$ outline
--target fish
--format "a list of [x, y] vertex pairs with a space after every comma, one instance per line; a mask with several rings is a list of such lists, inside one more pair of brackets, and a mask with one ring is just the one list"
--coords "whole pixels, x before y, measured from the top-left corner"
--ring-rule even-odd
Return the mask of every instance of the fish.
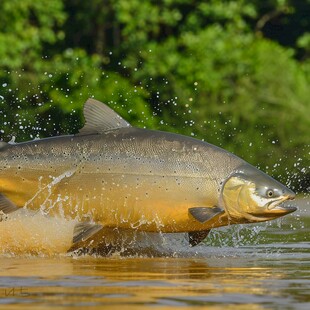
[[174, 133], [134, 127], [108, 106], [90, 97], [86, 102], [83, 109], [85, 124], [77, 134], [59, 136], [18, 143], [0, 143], [0, 215], [3, 220], [12, 213], [22, 208], [36, 212], [41, 212], [47, 216], [60, 216], [77, 220], [72, 239], [73, 245], [84, 241], [105, 230], [114, 230], [171, 233], [187, 233], [189, 246], [196, 246], [204, 240], [212, 229], [233, 224], [255, 223], [271, 220], [295, 211], [295, 207], [286, 202], [295, 198], [295, 192], [237, 156], [219, 147], [194, 138]]

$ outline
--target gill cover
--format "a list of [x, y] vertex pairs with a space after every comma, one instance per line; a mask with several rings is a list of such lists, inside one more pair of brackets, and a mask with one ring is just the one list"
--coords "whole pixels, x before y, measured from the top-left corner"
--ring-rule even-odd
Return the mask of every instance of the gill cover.
[[239, 173], [235, 173], [229, 177], [229, 178], [224, 184], [222, 191], [222, 200], [224, 204], [226, 212], [227, 212], [230, 223], [240, 223], [245, 222], [244, 219], [247, 214], [248, 209], [250, 209], [251, 203], [249, 196], [249, 187], [255, 188], [252, 184], [243, 179]]
[[223, 185], [221, 196], [222, 203], [224, 204], [230, 223], [241, 223], [260, 222], [276, 218], [292, 212], [296, 210], [295, 207], [284, 205], [283, 202], [295, 198], [295, 194], [285, 186], [261, 171], [250, 165], [243, 165], [229, 177]]

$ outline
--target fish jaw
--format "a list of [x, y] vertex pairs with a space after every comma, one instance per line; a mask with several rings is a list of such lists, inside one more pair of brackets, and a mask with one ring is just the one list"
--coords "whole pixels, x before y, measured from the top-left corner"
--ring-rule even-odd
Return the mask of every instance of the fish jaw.
[[275, 219], [279, 217], [284, 216], [291, 213], [296, 211], [297, 209], [298, 208], [288, 202], [291, 201], [295, 199], [295, 195], [292, 191], [292, 194], [288, 195], [277, 201], [275, 201], [269, 204], [267, 208], [267, 211], [262, 214], [254, 213], [250, 213], [254, 216], [258, 218], [265, 219], [266, 221], [269, 220]]
[[283, 203], [279, 205], [274, 208], [273, 211], [276, 213], [274, 214], [279, 214], [279, 216], [282, 216], [296, 211], [297, 209], [298, 208], [292, 205], [288, 205], [284, 203]]

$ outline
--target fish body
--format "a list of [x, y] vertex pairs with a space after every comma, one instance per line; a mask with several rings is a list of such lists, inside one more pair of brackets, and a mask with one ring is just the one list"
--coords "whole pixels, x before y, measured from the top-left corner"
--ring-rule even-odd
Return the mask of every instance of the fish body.
[[131, 127], [127, 122], [106, 106], [94, 100], [89, 100], [85, 105], [86, 126], [76, 135], [54, 137], [15, 144], [4, 144], [0, 150], [0, 210], [7, 214], [22, 206], [34, 210], [40, 209], [48, 215], [61, 214], [67, 217], [76, 218], [83, 224], [91, 221], [98, 224], [97, 229], [88, 231], [83, 225], [79, 231], [77, 241], [98, 231], [101, 227], [110, 228], [129, 229], [153, 232], [190, 232], [192, 246], [204, 239], [210, 229], [230, 224], [264, 221], [292, 212], [295, 208], [282, 206], [283, 201], [294, 198], [294, 193], [281, 184], [238, 157], [216, 146], [193, 138], [171, 133]]

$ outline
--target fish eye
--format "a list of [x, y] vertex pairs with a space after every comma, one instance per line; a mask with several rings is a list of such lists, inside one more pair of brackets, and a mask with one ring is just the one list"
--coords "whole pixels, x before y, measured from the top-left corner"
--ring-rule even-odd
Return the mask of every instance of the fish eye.
[[274, 191], [271, 189], [269, 189], [266, 191], [266, 195], [268, 198], [272, 198], [274, 195]]

